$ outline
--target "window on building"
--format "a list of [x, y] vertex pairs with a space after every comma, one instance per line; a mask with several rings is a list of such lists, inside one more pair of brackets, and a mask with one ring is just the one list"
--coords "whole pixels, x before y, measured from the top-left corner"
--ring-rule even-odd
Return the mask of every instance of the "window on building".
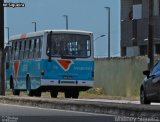
[[156, 54], [160, 54], [160, 44], [156, 44], [155, 46], [156, 50], [155, 49], [156, 53]]
[[121, 56], [126, 56], [126, 47], [122, 47], [121, 54]]
[[147, 46], [145, 45], [141, 45], [140, 48], [140, 55], [147, 55]]
[[159, 17], [160, 15], [160, 0], [159, 2]]

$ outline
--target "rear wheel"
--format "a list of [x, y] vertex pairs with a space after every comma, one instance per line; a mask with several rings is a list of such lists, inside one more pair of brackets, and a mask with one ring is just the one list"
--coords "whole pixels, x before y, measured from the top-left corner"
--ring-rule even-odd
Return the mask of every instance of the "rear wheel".
[[12, 89], [13, 96], [14, 95], [15, 95], [19, 96], [20, 94], [20, 90]]
[[63, 93], [65, 94], [65, 98], [71, 98], [72, 96], [72, 92], [69, 90], [67, 90]]
[[65, 93], [65, 98], [71, 98], [78, 99], [79, 95], [79, 90], [69, 89], [70, 90], [66, 90]]
[[10, 78], [10, 89], [14, 89], [13, 77], [11, 75]]
[[143, 104], [150, 104], [151, 102], [147, 100], [144, 89], [142, 88], [140, 92], [140, 103]]
[[27, 95], [31, 97], [35, 95], [33, 94], [35, 94], [33, 90], [28, 90], [27, 88]]
[[54, 90], [51, 90], [50, 92], [51, 98], [57, 98], [58, 94], [58, 91]]
[[39, 97], [41, 97], [41, 90], [35, 90], [34, 96]]
[[72, 98], [77, 99], [78, 99], [79, 95], [79, 91], [77, 90], [73, 90], [72, 94]]

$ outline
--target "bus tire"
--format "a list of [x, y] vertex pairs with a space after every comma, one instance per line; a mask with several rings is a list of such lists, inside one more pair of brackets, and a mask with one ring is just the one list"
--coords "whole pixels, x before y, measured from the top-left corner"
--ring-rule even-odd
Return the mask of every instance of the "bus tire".
[[20, 94], [20, 90], [12, 89], [13, 96], [14, 95], [15, 95], [19, 96]]
[[58, 94], [58, 91], [54, 90], [51, 90], [50, 92], [51, 98], [57, 98]]
[[65, 94], [65, 98], [71, 98], [72, 96], [72, 92], [69, 90], [67, 90], [63, 93]]
[[73, 90], [72, 94], [72, 98], [77, 99], [78, 99], [79, 95], [79, 91], [77, 90]]
[[35, 96], [34, 95], [34, 91], [32, 90], [28, 90], [27, 88], [27, 95], [31, 97]]
[[14, 89], [13, 77], [11, 75], [10, 78], [10, 89]]
[[41, 90], [36, 90], [34, 94], [33, 92], [34, 96], [39, 97], [41, 97]]

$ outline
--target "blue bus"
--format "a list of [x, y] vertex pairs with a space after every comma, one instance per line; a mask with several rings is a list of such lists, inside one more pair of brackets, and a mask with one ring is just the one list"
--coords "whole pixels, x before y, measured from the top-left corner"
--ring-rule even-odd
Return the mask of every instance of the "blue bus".
[[94, 79], [94, 61], [93, 38], [93, 33], [88, 31], [68, 30], [43, 30], [45, 31], [34, 32], [13, 36], [10, 39], [7, 47], [6, 58], [6, 83], [9, 88], [13, 90], [13, 95], [20, 95], [20, 91], [27, 91], [28, 96], [35, 96], [40, 97], [42, 92], [50, 92], [51, 98], [56, 98], [59, 92], [64, 92], [65, 98], [79, 98], [79, 91], [85, 91], [93, 87]]

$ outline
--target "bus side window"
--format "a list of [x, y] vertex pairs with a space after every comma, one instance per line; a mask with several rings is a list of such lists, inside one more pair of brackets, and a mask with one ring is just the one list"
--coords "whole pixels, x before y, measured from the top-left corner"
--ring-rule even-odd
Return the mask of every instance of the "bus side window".
[[90, 40], [87, 40], [87, 56], [90, 56], [91, 54], [91, 45]]
[[24, 40], [22, 40], [21, 43], [20, 50], [19, 59], [23, 59], [24, 47]]
[[15, 50], [15, 60], [18, 60], [19, 56], [19, 41], [16, 41]]
[[39, 55], [40, 49], [40, 39], [38, 38], [36, 39], [35, 40], [35, 47], [34, 58], [39, 58], [41, 56]]
[[42, 38], [39, 38], [39, 48], [38, 57], [40, 58], [41, 57], [42, 49]]
[[23, 42], [19, 41], [19, 52], [18, 59], [20, 59], [20, 53], [22, 45], [22, 43]]
[[37, 37], [36, 46], [36, 58], [39, 58], [39, 39]]
[[13, 60], [14, 55], [14, 51], [13, 53], [14, 49], [13, 46], [14, 48], [14, 43], [12, 41], [11, 52], [11, 60]]
[[6, 56], [6, 62], [10, 62], [11, 58], [11, 47], [7, 47]]
[[23, 59], [25, 59], [26, 46], [26, 39], [24, 42], [24, 50], [23, 55]]
[[34, 46], [33, 53], [33, 57], [36, 58], [36, 49], [37, 39], [34, 39]]
[[28, 59], [29, 51], [29, 41], [28, 40], [24, 41], [26, 42], [25, 48], [24, 59]]
[[16, 60], [16, 52], [17, 46], [17, 42], [14, 42], [13, 55], [14, 53], [14, 60]]
[[29, 58], [32, 58], [30, 59], [34, 58], [34, 40], [32, 38], [30, 41], [30, 49]]
[[31, 50], [31, 46], [32, 40], [30, 38], [28, 41], [28, 57], [30, 60], [31, 56], [30, 58]]

